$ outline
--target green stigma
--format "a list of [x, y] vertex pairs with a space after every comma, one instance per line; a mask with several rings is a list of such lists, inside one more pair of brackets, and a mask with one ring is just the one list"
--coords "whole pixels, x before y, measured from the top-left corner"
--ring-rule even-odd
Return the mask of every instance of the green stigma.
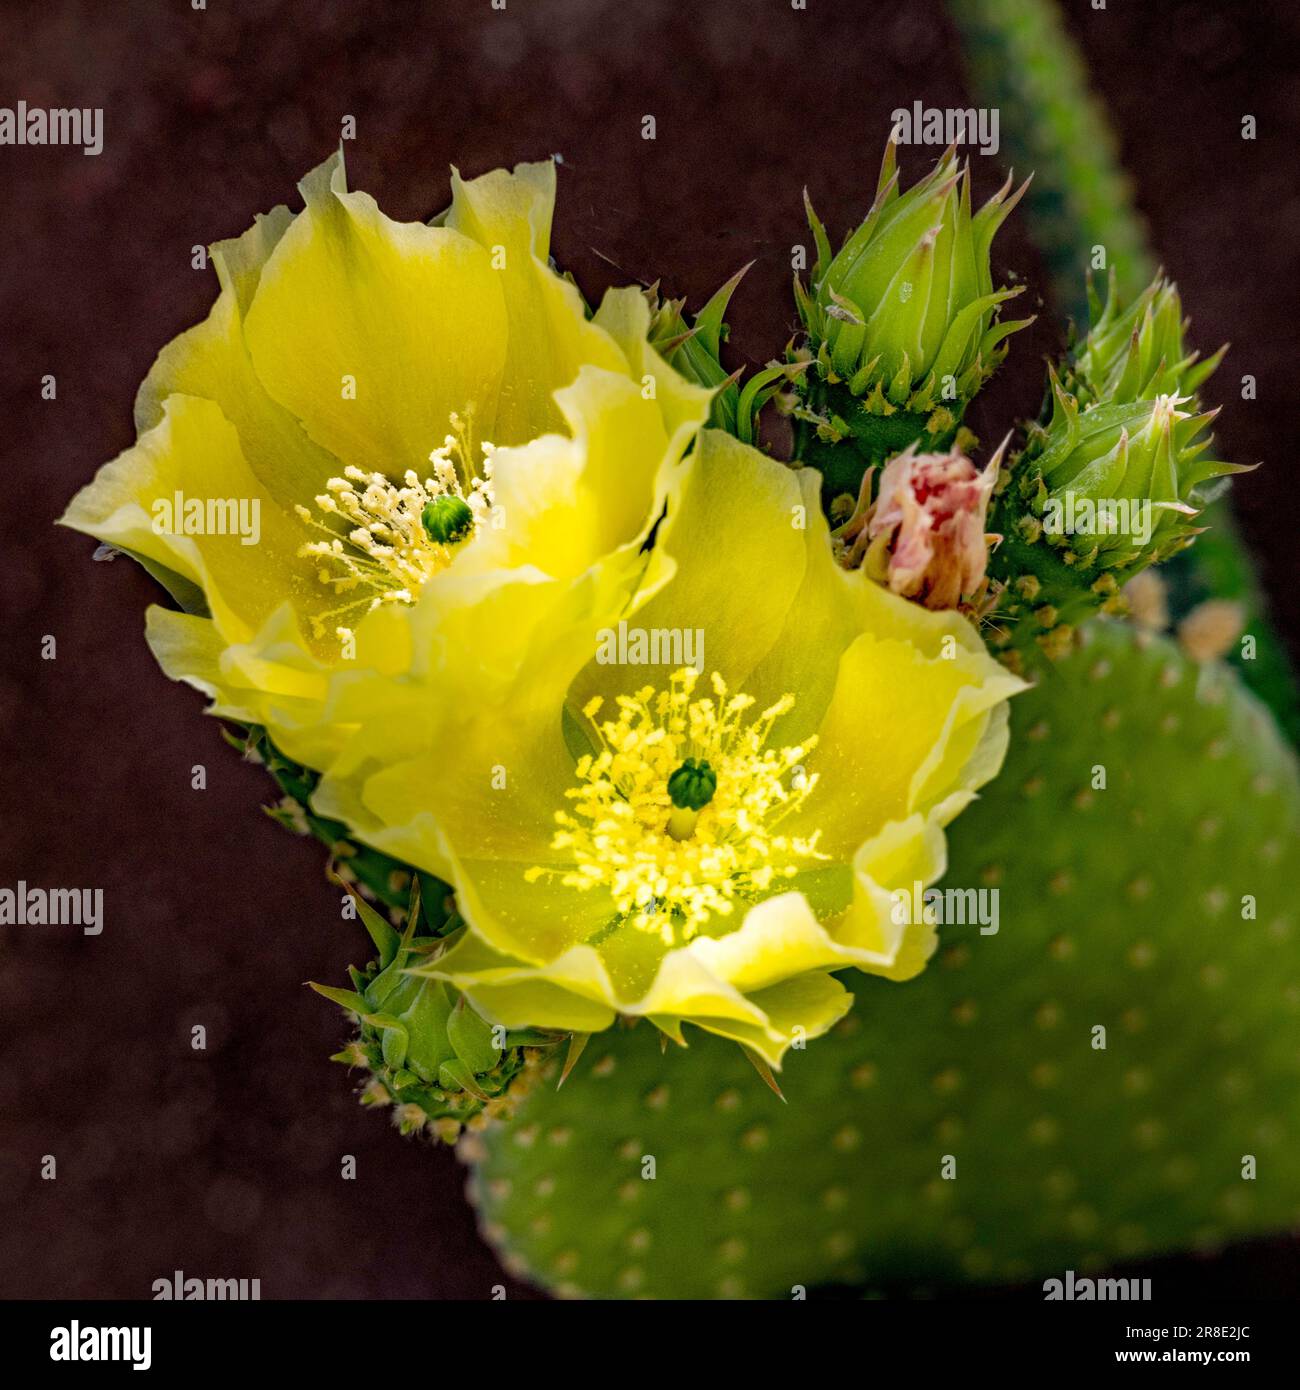
[[437, 497], [425, 505], [421, 513], [421, 520], [424, 528], [432, 541], [446, 545], [454, 544], [464, 539], [473, 530], [474, 518], [471, 508], [461, 497], [448, 493]]
[[713, 800], [713, 792], [717, 791], [717, 774], [709, 765], [708, 759], [701, 758], [697, 764], [694, 758], [689, 758], [667, 779], [667, 791], [673, 803], [673, 812], [669, 819], [669, 834], [676, 840], [684, 840], [694, 829], [700, 813]]
[[694, 832], [700, 810], [712, 801], [717, 785], [717, 776], [707, 760], [688, 758], [669, 776], [667, 789], [674, 808], [669, 817], [668, 832], [673, 839], [682, 840], [689, 838]]
[[717, 777], [708, 761], [688, 758], [668, 777], [667, 790], [675, 808], [697, 812], [712, 801], [717, 785]]

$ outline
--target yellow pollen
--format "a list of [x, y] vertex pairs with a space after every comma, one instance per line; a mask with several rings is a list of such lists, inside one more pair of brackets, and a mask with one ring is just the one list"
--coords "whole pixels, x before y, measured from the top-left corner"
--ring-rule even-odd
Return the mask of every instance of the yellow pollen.
[[[470, 508], [473, 534], [484, 522], [493, 504], [492, 479], [493, 444], [484, 440], [473, 446], [470, 423], [454, 412], [448, 417], [452, 431], [429, 457], [433, 472], [422, 480], [412, 468], [404, 472], [400, 485], [384, 474], [347, 466], [342, 476], [328, 479], [325, 492], [315, 498], [317, 514], [301, 504], [294, 509], [301, 520], [327, 538], [303, 544], [298, 555], [318, 561], [317, 581], [347, 599], [338, 606], [311, 617], [315, 636], [324, 636], [332, 620], [351, 613], [361, 616], [385, 603], [413, 604], [427, 581], [450, 563], [458, 544], [434, 541], [423, 524], [423, 508], [441, 496], [456, 496]], [[342, 641], [351, 636], [351, 627], [337, 626], [333, 631]]]
[[[802, 768], [817, 739], [778, 748], [767, 746], [777, 720], [794, 708], [791, 694], [751, 718], [755, 700], [746, 694], [730, 694], [720, 674], [711, 676], [712, 696], [693, 698], [699, 677], [691, 667], [674, 671], [665, 691], [649, 686], [618, 699], [614, 716], [597, 722], [604, 701], [594, 698], [583, 711], [594, 733], [595, 752], [578, 759], [577, 784], [565, 793], [572, 807], [557, 811], [552, 848], [568, 852], [572, 864], [564, 869], [530, 868], [525, 875], [530, 883], [547, 874], [582, 892], [602, 887], [611, 894], [621, 919], [657, 935], [669, 946], [692, 940], [713, 918], [731, 916], [737, 903], [754, 902], [772, 893], [812, 861], [826, 859], [817, 849], [819, 831], [806, 838], [780, 833], [781, 821], [802, 807], [819, 779]], [[687, 757], [707, 760], [717, 777], [716, 791], [684, 835], [667, 788], [669, 778]]]

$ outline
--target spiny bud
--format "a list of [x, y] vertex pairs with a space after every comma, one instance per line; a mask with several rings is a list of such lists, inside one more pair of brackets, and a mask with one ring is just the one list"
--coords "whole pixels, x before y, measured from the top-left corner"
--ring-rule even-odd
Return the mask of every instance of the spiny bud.
[[[834, 255], [825, 230], [809, 203], [807, 209], [818, 252], [808, 289], [796, 280], [795, 293], [814, 365], [800, 383], [804, 409], [795, 413], [818, 442], [834, 445], [849, 437], [869, 463], [879, 462], [913, 442], [930, 449], [951, 444], [967, 403], [1005, 356], [1007, 337], [1033, 320], [1001, 322], [998, 309], [1019, 289], [993, 289], [989, 250], [995, 233], [1023, 193], [1025, 185], [1013, 193], [1010, 179], [978, 212], [971, 212], [969, 165], [961, 166], [952, 146], [929, 175], [903, 194], [899, 190], [895, 142], [887, 144], [876, 195], [865, 220]], [[826, 471], [826, 462], [819, 451], [804, 450], [801, 455]]]
[[1062, 374], [1064, 388], [1084, 408], [1097, 403], [1134, 401], [1169, 394], [1193, 398], [1200, 385], [1214, 372], [1227, 350], [1226, 344], [1203, 362], [1198, 352], [1187, 350], [1183, 341], [1188, 322], [1184, 317], [1177, 287], [1160, 273], [1132, 303], [1125, 308], [1112, 267], [1104, 308], [1089, 275], [1088, 292], [1092, 326], [1081, 344], [1065, 365]]
[[1251, 469], [1205, 457], [1211, 441], [1208, 431], [1218, 411], [1198, 412], [1193, 398], [1171, 394], [1094, 405], [1082, 411], [1053, 374], [1054, 414], [1030, 470], [1022, 472], [1016, 491], [1023, 499], [1032, 487], [1033, 509], [1043, 522], [1045, 535], [1052, 544], [1069, 546], [1082, 559], [1133, 570], [1143, 564], [1165, 559], [1186, 545], [1198, 531], [1192, 524], [1205, 503], [1198, 489], [1211, 480]]
[[553, 1045], [559, 1035], [512, 1032], [501, 1035], [449, 984], [421, 973], [438, 938], [414, 934], [423, 920], [418, 890], [412, 896], [406, 932], [401, 936], [360, 894], [352, 894], [358, 913], [380, 955], [363, 970], [351, 969], [351, 990], [315, 984], [311, 987], [343, 1008], [357, 1022], [359, 1036], [334, 1058], [351, 1067], [365, 1067], [370, 1075], [363, 1089], [363, 1103], [391, 1105], [395, 1122], [404, 1134], [423, 1131], [435, 1138], [454, 1139], [462, 1126], [483, 1113], [494, 1113], [529, 1060], [533, 1047]]
[[[991, 568], [1004, 587], [1004, 612], [1017, 621], [1016, 583], [1030, 574], [1065, 622], [1077, 625], [1091, 610], [1118, 601], [1096, 582], [1107, 573], [1120, 585], [1151, 563], [1164, 560], [1190, 544], [1201, 528], [1194, 524], [1208, 499], [1202, 487], [1213, 480], [1250, 469], [1208, 457], [1215, 411], [1201, 411], [1195, 392], [1222, 359], [1223, 349], [1204, 362], [1183, 346], [1186, 326], [1176, 289], [1161, 275], [1127, 308], [1112, 283], [1105, 308], [1089, 286], [1094, 325], [1058, 370], [1049, 369], [1050, 416], [1028, 428], [1026, 448], [1011, 462], [1009, 483], [996, 497], [993, 525], [1007, 537]], [[1005, 628], [1004, 641], [1015, 642], [1015, 629]]]
[[665, 361], [690, 381], [715, 391], [708, 422], [748, 443], [756, 442], [758, 414], [779, 392], [797, 378], [806, 364], [774, 362], [743, 380], [741, 372], [732, 373], [721, 363], [721, 349], [730, 332], [724, 317], [732, 295], [749, 268], [747, 264], [718, 289], [688, 324], [685, 312], [685, 299], [661, 299], [657, 282], [644, 291], [652, 313], [648, 340]]

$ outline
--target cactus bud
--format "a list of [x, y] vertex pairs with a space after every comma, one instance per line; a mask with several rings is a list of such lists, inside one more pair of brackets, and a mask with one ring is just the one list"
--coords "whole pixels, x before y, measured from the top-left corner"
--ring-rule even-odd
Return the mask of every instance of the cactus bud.
[[[1201, 411], [1194, 392], [1222, 359], [1223, 349], [1205, 361], [1183, 347], [1185, 325], [1176, 288], [1159, 275], [1141, 296], [1124, 308], [1112, 281], [1104, 309], [1089, 285], [1094, 325], [1059, 370], [1049, 369], [1050, 417], [1029, 427], [1026, 447], [1010, 466], [1010, 481], [995, 502], [994, 525], [1008, 538], [992, 564], [994, 578], [1004, 586], [1001, 611], [1015, 623], [1024, 613], [1017, 597], [1022, 579], [1030, 574], [1062, 623], [1076, 625], [1093, 610], [1115, 601], [1115, 589], [1148, 565], [1166, 559], [1190, 544], [1201, 528], [1194, 524], [1207, 499], [1201, 490], [1208, 481], [1249, 469], [1206, 457], [1215, 411]], [[1008, 625], [1001, 634], [1004, 644], [1016, 643], [1016, 630]], [[1038, 646], [1053, 651], [1062, 646], [1037, 635]]]
[[1101, 402], [1121, 402], [1151, 399], [1162, 394], [1191, 397], [1216, 368], [1227, 350], [1226, 345], [1203, 362], [1198, 352], [1187, 352], [1183, 340], [1186, 326], [1177, 288], [1159, 272], [1149, 287], [1124, 309], [1112, 267], [1104, 308], [1089, 275], [1088, 294], [1093, 326], [1062, 374], [1064, 386], [1082, 408]]
[[537, 1046], [552, 1045], [560, 1035], [512, 1033], [498, 1034], [452, 986], [409, 973], [410, 967], [427, 959], [440, 946], [440, 938], [414, 934], [422, 919], [418, 889], [413, 895], [405, 932], [401, 937], [361, 895], [352, 893], [356, 908], [379, 954], [364, 970], [351, 969], [352, 990], [314, 984], [310, 987], [340, 1006], [357, 1022], [360, 1036], [333, 1058], [350, 1067], [365, 1067], [370, 1074], [362, 1089], [363, 1104], [392, 1104], [394, 1121], [403, 1133], [424, 1132], [448, 1142], [459, 1136], [462, 1126], [481, 1115], [492, 1116], [509, 1105], [507, 1091], [516, 1096]]
[[955, 608], [963, 599], [974, 600], [983, 590], [988, 553], [985, 520], [994, 483], [1006, 444], [981, 471], [956, 448], [944, 454], [920, 454], [914, 445], [890, 461], [883, 470], [874, 503], [863, 505], [870, 490], [870, 474], [865, 480], [857, 511], [836, 534], [842, 560], [849, 567], [861, 562], [871, 576], [887, 584], [892, 591], [934, 609]]
[[644, 292], [651, 311], [649, 342], [666, 362], [688, 380], [715, 391], [710, 410], [709, 423], [747, 443], [755, 443], [758, 431], [758, 414], [805, 369], [806, 364], [773, 362], [744, 380], [742, 372], [730, 373], [721, 361], [721, 350], [730, 333], [725, 316], [731, 297], [749, 267], [745, 266], [720, 287], [688, 324], [684, 299], [661, 299], [657, 282]]
[[[807, 210], [818, 252], [808, 289], [796, 280], [795, 294], [814, 366], [797, 384], [802, 395], [800, 457], [823, 470], [832, 494], [856, 490], [863, 469], [914, 443], [926, 450], [944, 449], [954, 441], [966, 405], [1005, 356], [1007, 337], [1033, 320], [1001, 322], [999, 306], [1020, 290], [993, 288], [989, 257], [991, 239], [1025, 190], [1008, 183], [976, 213], [971, 212], [969, 166], [960, 166], [953, 146], [929, 175], [904, 193], [900, 192], [893, 140], [886, 149], [875, 199], [863, 223], [833, 256], [825, 230], [808, 202]], [[850, 453], [859, 455], [855, 477], [850, 474]], [[831, 451], [840, 441], [851, 441], [855, 449]]]

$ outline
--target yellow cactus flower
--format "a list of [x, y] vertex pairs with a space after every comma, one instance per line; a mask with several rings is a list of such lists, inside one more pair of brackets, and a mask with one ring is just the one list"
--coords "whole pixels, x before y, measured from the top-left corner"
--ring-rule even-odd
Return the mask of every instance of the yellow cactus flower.
[[449, 880], [468, 929], [424, 971], [459, 986], [486, 1016], [506, 1025], [599, 1031], [620, 1015], [645, 1016], [678, 1041], [687, 1021], [740, 1042], [776, 1066], [792, 1041], [826, 1031], [852, 1000], [832, 972], [850, 965], [901, 980], [921, 970], [936, 941], [932, 924], [900, 919], [899, 899], [945, 870], [944, 827], [999, 768], [1007, 741], [1006, 701], [1022, 684], [988, 656], [976, 631], [958, 613], [929, 611], [838, 565], [818, 502], [819, 475], [790, 470], [727, 435], [705, 430], [656, 540], [657, 588], [617, 624], [598, 626], [576, 609], [552, 625], [489, 694], [471, 663], [449, 661], [428, 672], [444, 693], [433, 718], [369, 724], [327, 774], [314, 799], [318, 811], [345, 819], [372, 845]]
[[149, 610], [148, 638], [165, 671], [211, 695], [215, 714], [265, 726], [285, 753], [317, 769], [327, 765], [361, 721], [382, 716], [375, 682], [363, 708], [352, 700], [353, 685], [379, 673], [397, 699], [401, 677], [455, 650], [459, 630], [487, 625], [496, 635], [480, 663], [483, 679], [506, 678], [552, 612], [618, 613], [638, 584], [647, 592], [645, 540], [680, 477], [682, 455], [707, 413], [709, 393], [671, 372], [647, 344], [649, 309], [637, 289], [612, 290], [589, 320], [578, 292], [547, 263], [556, 171], [551, 163], [527, 164], [465, 182], [453, 173], [451, 207], [432, 225], [392, 222], [364, 193], [348, 192], [341, 153], [302, 180], [303, 212], [278, 207], [240, 237], [211, 247], [222, 291], [208, 318], [163, 349], [135, 403], [138, 441], [75, 497], [62, 521], [137, 557], [188, 611]]

